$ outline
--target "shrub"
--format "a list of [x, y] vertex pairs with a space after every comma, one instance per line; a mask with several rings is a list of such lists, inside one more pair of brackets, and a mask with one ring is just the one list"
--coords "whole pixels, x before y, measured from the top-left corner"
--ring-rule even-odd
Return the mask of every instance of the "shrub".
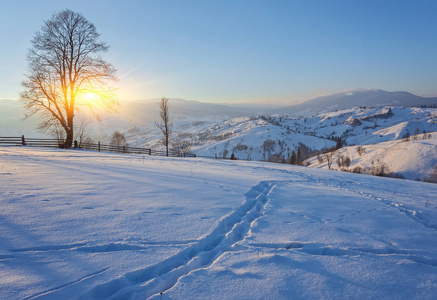
[[380, 159], [375, 160], [377, 161], [372, 160], [371, 163], [372, 165], [370, 171], [372, 175], [379, 176], [386, 176], [389, 171], [387, 165], [380, 161]]
[[344, 167], [349, 167], [351, 162], [350, 158], [349, 157], [344, 155], [340, 155], [339, 157], [338, 155], [337, 161], [336, 161], [339, 168], [342, 169]]
[[437, 164], [436, 164], [433, 169], [430, 173], [424, 180], [424, 181], [432, 183], [437, 183]]
[[280, 154], [273, 154], [271, 155], [270, 155], [267, 161], [270, 162], [282, 162], [283, 159]]
[[264, 152], [270, 152], [274, 151], [275, 143], [276, 145], [275, 141], [271, 140], [272, 139], [269, 139], [265, 140], [263, 144], [263, 148]]
[[355, 173], [362, 174], [363, 172], [362, 168], [358, 166], [354, 167], [351, 171], [353, 173]]
[[239, 144], [241, 143], [237, 144], [233, 149], [234, 151], [236, 150], [240, 151], [244, 151], [248, 149], [248, 146], [243, 144]]
[[364, 154], [365, 154], [366, 150], [363, 146], [358, 146], [357, 145], [356, 150], [360, 157], [361, 156]]
[[324, 160], [323, 156], [319, 153], [318, 152], [317, 157], [319, 164], [322, 164]]

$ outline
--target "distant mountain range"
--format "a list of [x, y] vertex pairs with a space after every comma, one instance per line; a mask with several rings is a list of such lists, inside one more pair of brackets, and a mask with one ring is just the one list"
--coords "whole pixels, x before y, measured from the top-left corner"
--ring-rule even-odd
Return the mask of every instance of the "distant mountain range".
[[[387, 106], [400, 107], [419, 107], [423, 105], [432, 106], [437, 106], [437, 97], [430, 98], [422, 97], [406, 92], [390, 92], [376, 89], [372, 90], [357, 89], [350, 91], [312, 99], [297, 105], [283, 106], [251, 104], [239, 105], [219, 104], [179, 99], [170, 99], [170, 111], [172, 118], [176, 121], [214, 120], [221, 121], [234, 118], [276, 114], [294, 116], [310, 116], [325, 112], [362, 106], [371, 107]], [[155, 122], [159, 119], [158, 105], [159, 99], [150, 100], [124, 101], [120, 107], [118, 113], [102, 113], [103, 127], [114, 128], [124, 128], [128, 126], [143, 125]], [[0, 135], [21, 133], [36, 134], [37, 119], [34, 117], [24, 122], [19, 121], [24, 117], [24, 111], [20, 102], [15, 100], [0, 100]]]
[[432, 97], [430, 98], [418, 96], [408, 92], [400, 91], [390, 92], [378, 89], [367, 90], [365, 89], [357, 89], [351, 91], [315, 98], [297, 105], [288, 106], [281, 109], [282, 113], [287, 114], [314, 114], [336, 110], [346, 109], [360, 106], [373, 107], [389, 106], [396, 107], [421, 107], [422, 105], [431, 106], [437, 105], [437, 97]]
[[[170, 99], [171, 111], [178, 118], [195, 118], [208, 116], [225, 119], [247, 116], [268, 115], [276, 114], [287, 115], [303, 115], [308, 116], [315, 115], [319, 113], [362, 106], [371, 107], [389, 106], [398, 107], [421, 107], [422, 105], [431, 106], [437, 105], [437, 97], [430, 98], [422, 97], [404, 91], [391, 92], [375, 89], [371, 90], [359, 89], [351, 91], [315, 98], [296, 105], [286, 106], [272, 106], [255, 104], [247, 105], [228, 105], [178, 99]], [[120, 117], [126, 120], [131, 120], [136, 124], [140, 124], [149, 123], [157, 120], [158, 116], [158, 107], [157, 103], [159, 99], [154, 100], [142, 100], [130, 102], [124, 102], [120, 110]]]

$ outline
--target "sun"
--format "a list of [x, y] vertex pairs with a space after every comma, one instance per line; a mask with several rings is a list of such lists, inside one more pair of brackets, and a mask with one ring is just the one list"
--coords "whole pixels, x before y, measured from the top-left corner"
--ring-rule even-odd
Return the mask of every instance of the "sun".
[[97, 93], [93, 92], [88, 92], [84, 93], [82, 97], [83, 97], [83, 99], [87, 102], [93, 102], [100, 99], [99, 98], [99, 97]]

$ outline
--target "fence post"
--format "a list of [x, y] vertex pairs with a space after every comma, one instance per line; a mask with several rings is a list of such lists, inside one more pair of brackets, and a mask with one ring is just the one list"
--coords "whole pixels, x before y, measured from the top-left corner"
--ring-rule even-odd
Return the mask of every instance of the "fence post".
[[151, 155], [151, 149], [148, 149], [148, 154]]
[[74, 148], [78, 148], [78, 144], [77, 140], [74, 140]]
[[125, 154], [125, 149], [126, 151], [125, 146], [126, 145], [123, 145], [122, 149], [122, 153]]
[[98, 150], [100, 153], [100, 141], [98, 141]]
[[22, 137], [22, 146], [25, 146], [26, 145], [24, 135], [22, 135], [21, 139]]

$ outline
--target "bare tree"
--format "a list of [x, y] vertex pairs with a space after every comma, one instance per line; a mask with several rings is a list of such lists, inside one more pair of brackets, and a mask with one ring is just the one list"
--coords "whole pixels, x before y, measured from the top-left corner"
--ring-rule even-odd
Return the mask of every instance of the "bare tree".
[[74, 133], [74, 140], [78, 142], [78, 147], [81, 148], [84, 144], [89, 143], [91, 142], [91, 138], [88, 135], [90, 120], [86, 119], [82, 119], [79, 123], [76, 123]]
[[357, 146], [356, 149], [356, 150], [360, 157], [361, 156], [364, 154], [365, 154], [366, 150], [363, 146], [359, 145], [361, 146]]
[[115, 131], [112, 136], [111, 139], [110, 144], [111, 146], [115, 146], [119, 147], [125, 145], [125, 146], [127, 145], [125, 135], [119, 132], [120, 131]]
[[339, 155], [337, 156], [337, 160], [336, 162], [338, 166], [342, 171], [344, 167], [349, 167], [351, 162], [350, 158], [346, 155]]
[[117, 151], [121, 152], [121, 147], [124, 146], [128, 146], [128, 144], [126, 142], [126, 138], [123, 133], [118, 132], [120, 131], [116, 131], [112, 134], [111, 141], [110, 143], [109, 141], [109, 145], [116, 147], [117, 147]]
[[170, 138], [172, 134], [172, 129], [173, 125], [170, 121], [169, 111], [169, 107], [168, 103], [169, 99], [164, 97], [159, 104], [160, 110], [160, 114], [161, 122], [156, 122], [155, 124], [159, 129], [161, 131], [162, 135], [161, 143], [166, 147], [166, 156], [170, 155], [169, 154], [169, 146]]
[[191, 142], [187, 140], [181, 141], [183, 140], [176, 140], [176, 141], [172, 143], [172, 150], [182, 157], [185, 157], [190, 153], [191, 149]]
[[80, 14], [67, 9], [51, 17], [35, 35], [32, 41], [32, 46], [29, 50], [27, 56], [29, 71], [23, 83], [24, 90], [19, 97], [27, 111], [25, 117], [28, 118], [35, 114], [39, 114], [42, 118], [39, 129], [43, 131], [55, 131], [60, 129], [65, 131], [65, 147], [71, 147], [74, 135], [74, 119], [77, 108], [81, 106], [87, 106], [92, 110], [98, 105], [106, 109], [114, 109], [118, 102], [115, 96], [115, 89], [111, 86], [117, 80], [114, 67], [100, 57], [99, 53], [106, 52], [109, 47], [106, 43], [99, 41], [99, 36], [94, 25], [88, 21]]
[[420, 129], [418, 128], [416, 128], [414, 132], [414, 135], [410, 138], [413, 140], [417, 140], [419, 139]]
[[334, 153], [330, 152], [324, 155], [328, 166], [328, 169], [331, 170], [331, 167], [333, 163], [334, 157]]
[[324, 160], [323, 156], [319, 153], [317, 153], [317, 159], [319, 164], [322, 164]]

